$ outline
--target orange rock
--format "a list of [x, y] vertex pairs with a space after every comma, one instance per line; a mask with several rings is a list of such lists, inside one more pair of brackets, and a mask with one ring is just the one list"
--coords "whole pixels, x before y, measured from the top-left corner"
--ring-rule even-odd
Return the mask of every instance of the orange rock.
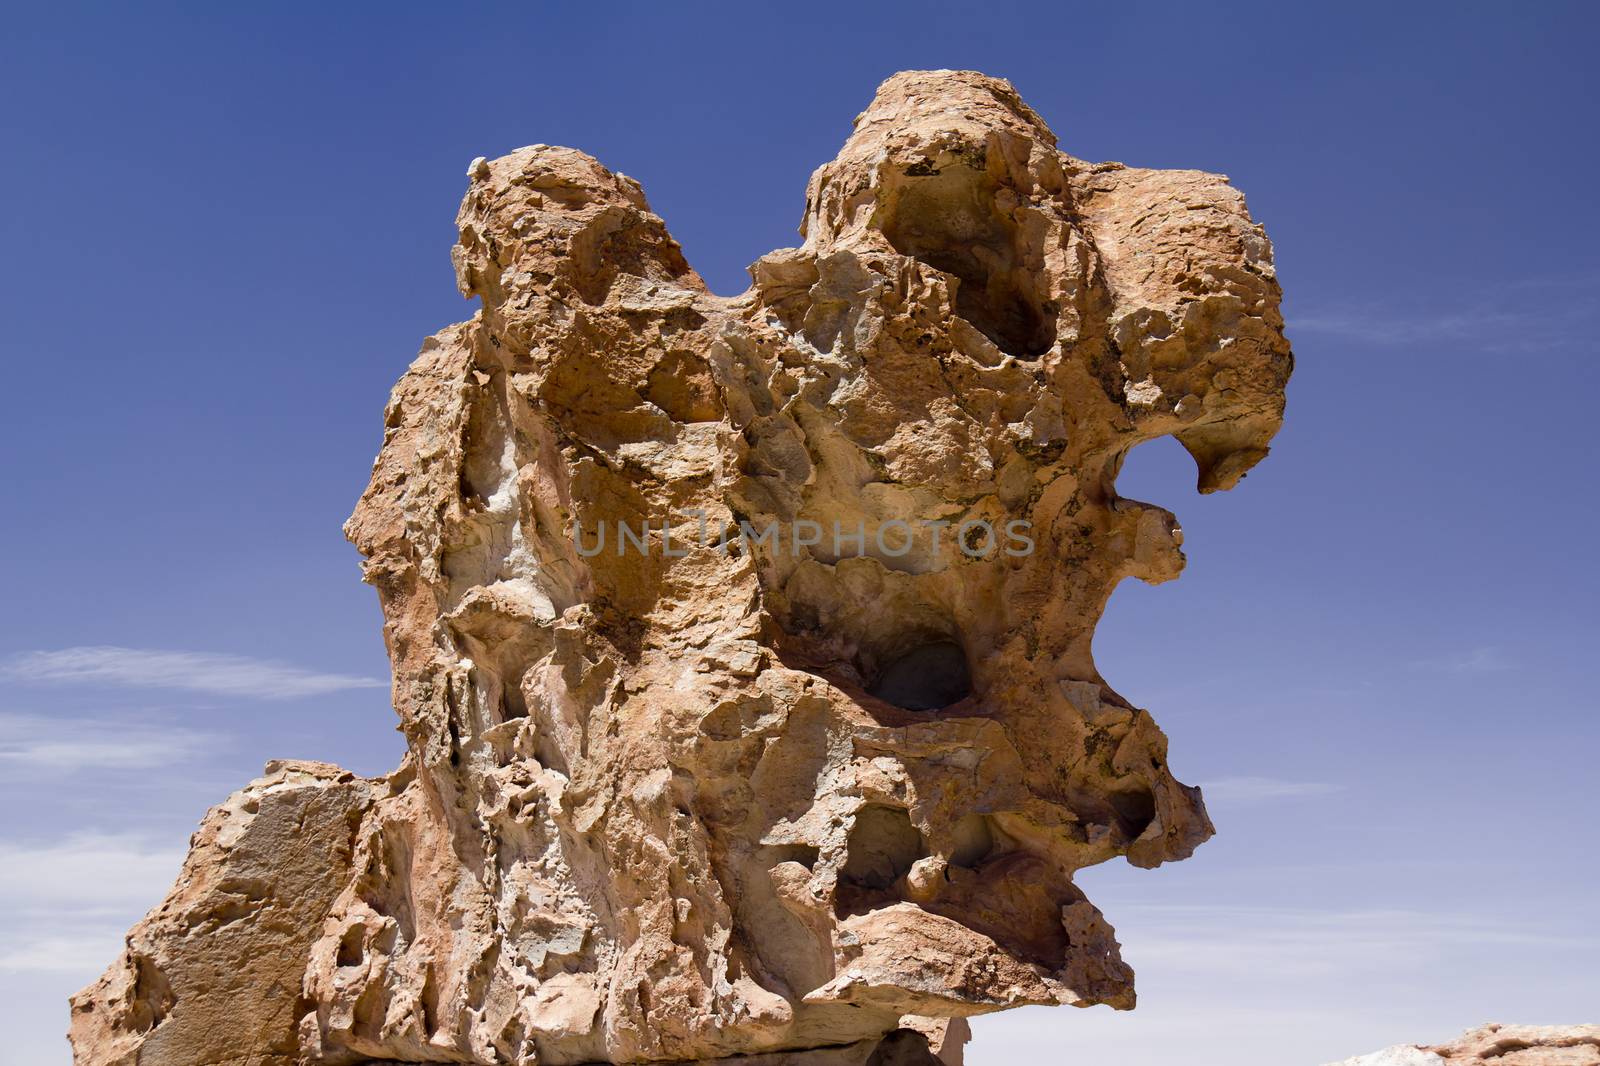
[[[538, 145], [472, 164], [454, 260], [461, 291], [482, 301], [478, 315], [431, 338], [391, 396], [373, 479], [347, 526], [382, 606], [408, 760], [381, 782], [288, 765], [211, 813], [174, 895], [132, 933], [129, 955], [74, 1002], [78, 1063], [590, 1062], [903, 1063], [957, 1060], [970, 1015], [1033, 1003], [1133, 1005], [1133, 979], [1107, 922], [1072, 883], [1075, 870], [1121, 856], [1142, 867], [1185, 857], [1213, 831], [1198, 793], [1169, 772], [1165, 736], [1100, 678], [1089, 649], [1106, 598], [1125, 576], [1163, 582], [1182, 570], [1181, 534], [1171, 513], [1115, 494], [1119, 464], [1136, 443], [1172, 434], [1196, 457], [1202, 491], [1229, 488], [1267, 453], [1291, 368], [1268, 241], [1224, 177], [1073, 160], [1006, 81], [937, 70], [889, 78], [837, 157], [811, 178], [801, 247], [763, 256], [744, 295], [721, 299], [706, 290], [636, 183], [575, 150]], [[251, 820], [232, 850], [213, 841], [251, 803]], [[341, 813], [302, 825], [290, 795]]]

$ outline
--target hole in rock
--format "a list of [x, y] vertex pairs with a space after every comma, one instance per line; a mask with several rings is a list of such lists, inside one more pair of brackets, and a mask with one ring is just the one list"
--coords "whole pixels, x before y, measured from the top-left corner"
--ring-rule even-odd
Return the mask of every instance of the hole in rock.
[[134, 979], [132, 1000], [133, 1006], [129, 1020], [130, 1027], [138, 1032], [147, 1032], [155, 1028], [166, 1018], [176, 1002], [169, 979], [155, 964], [152, 960], [144, 957], [137, 957], [132, 960], [134, 968]]
[[1022, 236], [1016, 221], [997, 204], [997, 186], [982, 170], [956, 165], [934, 173], [904, 174], [895, 190], [881, 230], [895, 250], [958, 278], [955, 311], [1005, 352], [1031, 358], [1047, 352], [1055, 342], [1055, 317], [1039, 300], [1032, 276], [1023, 262]]
[[953, 847], [949, 859], [953, 865], [974, 869], [994, 850], [995, 840], [988, 816], [980, 814], [968, 814], [955, 826]]
[[426, 963], [423, 986], [420, 1002], [424, 1032], [431, 1037], [438, 1031], [439, 1025], [438, 1017], [440, 996], [433, 965]]
[[776, 846], [773, 850], [772, 864], [787, 861], [796, 862], [813, 870], [819, 858], [819, 849], [811, 845], [792, 844]]
[[1003, 841], [974, 869], [952, 863], [938, 897], [923, 906], [992, 939], [1010, 954], [1053, 970], [1060, 968], [1067, 954], [1068, 936], [1062, 924], [1061, 909], [1074, 891], [1069, 884], [1064, 884], [1055, 866], [1019, 849], [1008, 850]]
[[1153, 821], [1156, 813], [1154, 796], [1149, 790], [1142, 790], [1112, 793], [1110, 799], [1118, 821], [1129, 839], [1137, 839]]
[[1138, 443], [1118, 458], [1110, 471], [1111, 483], [1108, 487], [1115, 496], [1138, 501], [1187, 500], [1195, 494], [1196, 462], [1175, 437], [1167, 435]]
[[907, 1029], [897, 1029], [879, 1041], [865, 1066], [941, 1066], [941, 1060], [930, 1052], [927, 1038], [921, 1033]]
[[529, 715], [529, 709], [521, 687], [521, 676], [508, 679], [502, 686], [500, 704], [500, 718], [502, 722], [525, 718]]
[[942, 640], [916, 647], [886, 662], [880, 669], [869, 691], [873, 696], [905, 709], [920, 711], [935, 710], [960, 701], [972, 693], [972, 683], [965, 652], [955, 641]]
[[848, 837], [846, 862], [840, 870], [837, 897], [838, 908], [843, 914], [860, 913], [891, 903], [899, 899], [894, 888], [917, 860], [928, 854], [920, 831], [912, 824], [907, 810], [869, 803], [857, 813]]
[[363, 945], [364, 931], [362, 926], [357, 925], [350, 928], [343, 935], [337, 948], [336, 965], [340, 967], [352, 967], [361, 965], [364, 957]]

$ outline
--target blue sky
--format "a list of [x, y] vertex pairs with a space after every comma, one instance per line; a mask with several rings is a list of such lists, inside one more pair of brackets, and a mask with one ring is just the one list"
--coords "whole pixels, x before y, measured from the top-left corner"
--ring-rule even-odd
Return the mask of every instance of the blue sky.
[[379, 6], [35, 5], [10, 9], [0, 61], [3, 334], [0, 668], [0, 998], [13, 1006], [4, 1063], [65, 1064], [65, 998], [113, 958], [122, 932], [169, 884], [198, 816], [274, 757], [318, 757], [377, 774], [398, 760], [376, 602], [340, 532], [380, 441], [383, 400], [426, 334], [471, 312], [455, 291], [447, 254], [468, 160], [536, 142], [575, 145], [636, 178], [716, 292], [742, 290], [746, 263], [796, 239], [806, 176], [835, 152], [880, 80], [899, 68], [968, 67], [1011, 79], [1077, 157], [1229, 173], [1275, 241], [1297, 361], [1287, 424], [1270, 457], [1235, 493], [1195, 496], [1192, 464], [1167, 440], [1132, 456], [1120, 489], [1177, 511], [1191, 565], [1179, 583], [1119, 588], [1095, 644], [1103, 673], [1166, 727], [1179, 777], [1206, 784], [1219, 834], [1190, 861], [1155, 872], [1104, 866], [1084, 876], [1141, 975], [1138, 1012], [1031, 1010], [979, 1021], [969, 1062], [989, 1066], [1030, 1060], [1238, 1066], [1308, 1066], [1403, 1040], [1431, 1040], [1486, 1021], [1596, 1021], [1596, 600], [1594, 424], [1600, 315], [1596, 40], [1600, 9], [1588, 4], [1273, 5], [924, 4]]

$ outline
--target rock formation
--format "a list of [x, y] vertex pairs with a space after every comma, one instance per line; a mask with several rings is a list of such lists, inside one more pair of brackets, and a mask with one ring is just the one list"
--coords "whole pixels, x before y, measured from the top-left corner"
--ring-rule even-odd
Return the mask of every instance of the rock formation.
[[1438, 1046], [1398, 1045], [1373, 1054], [1345, 1060], [1332, 1066], [1470, 1066], [1487, 1063], [1497, 1066], [1600, 1066], [1600, 1025], [1583, 1025], [1566, 1027], [1512, 1026], [1489, 1024], [1466, 1034], [1452, 1042]]
[[743, 296], [710, 294], [633, 181], [575, 150], [538, 145], [471, 166], [454, 259], [461, 292], [482, 302], [474, 318], [431, 337], [392, 395], [371, 483], [346, 528], [381, 599], [407, 758], [388, 778], [364, 781], [325, 764], [283, 763], [208, 815], [172, 895], [130, 934], [124, 957], [72, 1003], [78, 1064], [708, 1062], [846, 1064], [956, 1062], [968, 1016], [1024, 1004], [1133, 1005], [1133, 980], [1108, 923], [1072, 882], [1075, 870], [1121, 856], [1142, 868], [1185, 857], [1212, 832], [1198, 792], [1173, 778], [1162, 732], [1096, 672], [1090, 641], [1109, 594], [1125, 576], [1164, 582], [1182, 569], [1181, 532], [1170, 512], [1116, 495], [1119, 464], [1137, 443], [1172, 434], [1196, 458], [1201, 492], [1230, 488], [1268, 451], [1291, 368], [1268, 241], [1224, 177], [1076, 161], [1008, 83], [969, 72], [905, 72], [886, 81], [838, 156], [811, 177], [800, 246], [762, 257]]

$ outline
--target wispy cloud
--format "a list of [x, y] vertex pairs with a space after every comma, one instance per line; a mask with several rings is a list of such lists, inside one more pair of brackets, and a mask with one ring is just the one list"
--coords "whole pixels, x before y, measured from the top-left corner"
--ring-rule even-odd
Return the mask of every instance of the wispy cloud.
[[1229, 777], [1201, 783], [1205, 801], [1212, 806], [1239, 806], [1276, 800], [1303, 798], [1327, 795], [1340, 791], [1343, 786], [1333, 783], [1287, 780], [1264, 777]]
[[1528, 324], [1529, 316], [1518, 312], [1496, 311], [1469, 311], [1399, 316], [1376, 309], [1294, 316], [1287, 324], [1291, 333], [1305, 332], [1337, 335], [1372, 343], [1401, 344], [1425, 341], [1471, 340], [1478, 341], [1515, 331]]
[[1292, 314], [1286, 322], [1291, 335], [1324, 334], [1372, 344], [1393, 345], [1440, 342], [1485, 350], [1527, 350], [1591, 337], [1600, 314], [1600, 274], [1588, 273], [1565, 277], [1529, 278], [1493, 285], [1470, 285], [1461, 303], [1452, 307], [1409, 303], [1404, 307], [1372, 305], [1315, 309], [1303, 314]]
[[186, 849], [175, 845], [162, 845], [142, 836], [84, 832], [57, 841], [35, 842], [0, 841], [0, 913], [69, 906], [90, 912], [103, 907], [148, 906], [162, 897], [179, 870]]
[[54, 717], [0, 712], [0, 767], [9, 772], [37, 770], [55, 773], [94, 770], [144, 769], [166, 766], [192, 758], [212, 749], [218, 739], [211, 734], [164, 721], [138, 716], [114, 719]]
[[10, 935], [0, 931], [0, 971], [40, 973], [76, 973], [86, 983], [93, 975], [109, 966], [117, 957], [124, 928], [105, 925], [97, 929], [88, 929], [68, 934], [43, 933]]
[[148, 650], [109, 646], [93, 646], [23, 653], [0, 664], [0, 677], [31, 684], [120, 686], [182, 690], [218, 695], [264, 699], [289, 699], [355, 689], [387, 688], [387, 682], [376, 678], [314, 672], [279, 662], [232, 655], [197, 652]]
[[166, 894], [182, 864], [183, 848], [142, 838], [86, 833], [51, 843], [0, 842], [0, 970], [76, 973], [86, 981], [115, 958], [127, 928]]
[[1461, 950], [1501, 950], [1526, 949], [1592, 952], [1600, 943], [1588, 930], [1557, 929], [1496, 914], [1405, 909], [1323, 910], [1202, 904], [1198, 905], [1137, 905], [1117, 909], [1111, 916], [1125, 936], [1131, 961], [1173, 974], [1273, 974], [1279, 976], [1356, 976], [1365, 972], [1394, 970], [1396, 959], [1405, 958], [1408, 966], [1423, 969]]
[[[1137, 972], [1141, 994], [1137, 1011], [1084, 1010], [1066, 1023], [1050, 1008], [1026, 1008], [975, 1018], [971, 1060], [977, 1066], [1034, 1060], [1040, 1046], [1059, 1046], [1058, 1060], [1140, 1066], [1187, 1063], [1255, 1066], [1325, 1063], [1409, 1040], [1442, 1042], [1500, 1009], [1526, 1017], [1532, 1003], [1561, 1016], [1589, 999], [1591, 959], [1600, 942], [1583, 913], [1570, 915], [1566, 923], [1529, 916], [1525, 900], [1507, 900], [1501, 907], [1332, 909], [1211, 902], [1180, 904], [1106, 900], [1106, 915], [1117, 929], [1124, 956]], [[1388, 870], [1373, 869], [1374, 882], [1382, 884]]]
[[1427, 669], [1466, 674], [1475, 674], [1499, 672], [1515, 669], [1516, 664], [1504, 650], [1496, 646], [1483, 646], [1460, 652], [1456, 652], [1419, 661], [1417, 665]]
[[[1329, 996], [1309, 997], [1304, 1001], [1251, 1001], [1236, 984], [1217, 990], [1189, 990], [1183, 995], [1142, 994], [1137, 1010], [1129, 1012], [1094, 1009], [1078, 1012], [1064, 1022], [1057, 1007], [1026, 1007], [973, 1017], [974, 1037], [967, 1050], [971, 1066], [1002, 1066], [1040, 1061], [1113, 1063], [1117, 1066], [1193, 1066], [1310, 1066], [1358, 1048], [1372, 1048], [1401, 1039], [1436, 1038], [1442, 1040], [1461, 1032], [1462, 1025], [1453, 1021], [1440, 1028], [1432, 1018], [1418, 1019], [1416, 1009], [1363, 1002], [1358, 1010]], [[1056, 1047], [1059, 1051], [1047, 1060], [1038, 1049]], [[1412, 1066], [1391, 1061], [1383, 1066]], [[1138, 977], [1144, 988], [1146, 970]]]

